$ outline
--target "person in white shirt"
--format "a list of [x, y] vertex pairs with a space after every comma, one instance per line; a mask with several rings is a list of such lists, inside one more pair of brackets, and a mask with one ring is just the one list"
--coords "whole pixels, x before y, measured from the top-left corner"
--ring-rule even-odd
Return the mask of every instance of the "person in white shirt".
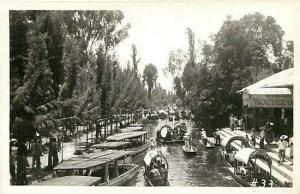
[[279, 159], [278, 164], [281, 165], [281, 163], [285, 161], [284, 158], [285, 160], [285, 154], [287, 146], [288, 148], [288, 143], [286, 139], [289, 138], [285, 135], [282, 135], [280, 138], [280, 139], [277, 144], [279, 149], [279, 153], [278, 157]]

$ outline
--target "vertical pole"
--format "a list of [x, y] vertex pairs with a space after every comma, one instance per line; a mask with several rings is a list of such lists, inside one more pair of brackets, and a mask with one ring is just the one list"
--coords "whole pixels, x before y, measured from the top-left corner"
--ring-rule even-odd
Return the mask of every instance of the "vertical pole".
[[86, 154], [88, 151], [88, 145], [87, 147], [88, 143], [88, 134], [89, 130], [88, 129], [88, 125], [86, 129], [87, 130], [86, 133]]

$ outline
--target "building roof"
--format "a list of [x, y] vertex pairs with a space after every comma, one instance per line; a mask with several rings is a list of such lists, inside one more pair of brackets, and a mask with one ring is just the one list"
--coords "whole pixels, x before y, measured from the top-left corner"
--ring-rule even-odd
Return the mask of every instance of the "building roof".
[[246, 91], [250, 94], [292, 94], [292, 90], [291, 89], [293, 86], [293, 82], [294, 68], [290, 68], [270, 76], [255, 83], [246, 87], [238, 92], [242, 92]]

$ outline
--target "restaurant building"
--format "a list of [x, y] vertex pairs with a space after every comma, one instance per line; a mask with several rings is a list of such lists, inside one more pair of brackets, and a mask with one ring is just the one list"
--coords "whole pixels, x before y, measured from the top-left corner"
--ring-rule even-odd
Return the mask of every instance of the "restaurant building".
[[243, 117], [245, 120], [246, 127], [249, 129], [253, 127], [257, 129], [262, 126], [268, 121], [274, 123], [274, 134], [277, 135], [282, 134], [293, 135], [293, 79], [294, 69], [290, 68], [282, 71], [259, 81], [251, 85], [246, 87], [239, 91], [242, 93], [243, 107]]

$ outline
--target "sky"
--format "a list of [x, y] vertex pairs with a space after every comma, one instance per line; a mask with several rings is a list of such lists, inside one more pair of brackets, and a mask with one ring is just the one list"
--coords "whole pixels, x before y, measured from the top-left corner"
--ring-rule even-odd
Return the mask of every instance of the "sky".
[[297, 35], [294, 28], [293, 19], [298, 17], [294, 14], [298, 12], [292, 9], [294, 8], [286, 3], [284, 5], [280, 3], [273, 4], [251, 3], [238, 3], [212, 4], [196, 3], [186, 5], [186, 4], [158, 6], [131, 7], [123, 10], [125, 17], [124, 22], [130, 23], [131, 27], [129, 31], [129, 35], [117, 48], [117, 52], [121, 65], [125, 66], [130, 59], [131, 51], [131, 45], [136, 44], [138, 54], [141, 59], [138, 69], [141, 74], [145, 66], [150, 63], [154, 64], [158, 70], [158, 81], [162, 87], [169, 91], [172, 90], [172, 78], [169, 76], [165, 76], [162, 70], [168, 65], [168, 56], [170, 51], [180, 48], [186, 51], [188, 47], [187, 37], [185, 32], [187, 27], [191, 28], [195, 32], [196, 39], [209, 41], [209, 36], [219, 31], [228, 14], [234, 19], [238, 19], [249, 13], [259, 12], [266, 16], [269, 15], [274, 17], [277, 22], [285, 32], [284, 40], [293, 40]]

